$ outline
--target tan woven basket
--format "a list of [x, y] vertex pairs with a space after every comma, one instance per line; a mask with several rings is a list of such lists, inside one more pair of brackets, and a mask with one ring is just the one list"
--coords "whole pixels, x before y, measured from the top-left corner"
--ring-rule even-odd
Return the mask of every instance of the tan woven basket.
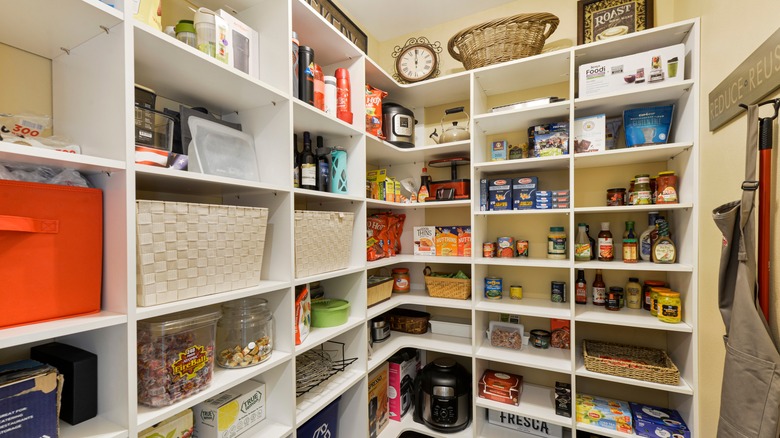
[[353, 235], [354, 213], [348, 212], [296, 210], [294, 214], [295, 277], [297, 278], [305, 277], [347, 268], [349, 266]]
[[670, 385], [679, 385], [679, 370], [671, 360], [665, 351], [657, 349], [596, 341], [584, 340], [583, 345], [584, 364], [587, 370], [595, 372], [640, 380]]
[[384, 301], [390, 298], [392, 294], [393, 282], [393, 277], [369, 277], [367, 291], [367, 306], [369, 307]]
[[430, 313], [409, 309], [397, 308], [390, 311], [386, 314], [387, 319], [390, 326], [391, 330], [414, 334], [425, 334], [428, 330], [428, 324], [430, 317]]
[[464, 300], [469, 298], [471, 294], [471, 279], [462, 279], [438, 277], [429, 276], [425, 276], [425, 283], [428, 290], [428, 294], [432, 297], [459, 299]]
[[255, 208], [234, 206], [139, 200], [137, 206], [137, 305], [149, 306], [254, 286], [260, 284], [268, 212], [267, 208]]
[[517, 15], [490, 21], [464, 29], [453, 36], [448, 43], [448, 50], [452, 57], [461, 62], [467, 70], [540, 54], [547, 38], [558, 28], [559, 18], [551, 13], [532, 13]]

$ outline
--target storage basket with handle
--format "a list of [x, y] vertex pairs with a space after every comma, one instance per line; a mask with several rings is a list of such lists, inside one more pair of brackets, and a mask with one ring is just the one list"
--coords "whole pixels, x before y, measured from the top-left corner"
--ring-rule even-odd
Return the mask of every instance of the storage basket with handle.
[[526, 13], [490, 21], [461, 30], [448, 41], [448, 50], [452, 57], [461, 62], [467, 70], [540, 54], [547, 38], [558, 28], [559, 18], [551, 13]]
[[401, 308], [397, 308], [388, 312], [386, 316], [391, 329], [391, 330], [404, 332], [412, 334], [423, 334], [427, 332], [428, 328], [428, 324], [430, 317], [430, 313], [409, 309]]
[[369, 307], [384, 301], [390, 298], [392, 294], [393, 278], [385, 276], [369, 276], [367, 282], [367, 306]]
[[458, 299], [464, 300], [469, 298], [471, 294], [471, 279], [448, 278], [444, 277], [425, 276], [425, 283], [430, 297]]
[[351, 212], [329, 211], [294, 210], [295, 277], [299, 278], [347, 268], [350, 262], [353, 229], [355, 214]]
[[679, 385], [679, 370], [671, 360], [665, 351], [657, 349], [604, 342], [585, 340], [583, 346], [584, 365], [587, 370], [599, 373], [670, 385]]

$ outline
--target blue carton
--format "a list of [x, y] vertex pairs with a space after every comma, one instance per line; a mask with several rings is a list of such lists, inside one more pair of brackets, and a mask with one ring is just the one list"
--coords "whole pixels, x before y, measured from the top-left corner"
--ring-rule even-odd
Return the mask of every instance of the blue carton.
[[60, 395], [64, 380], [54, 367], [31, 360], [23, 360], [0, 366], [0, 434], [5, 438], [23, 438], [48, 436], [53, 437], [59, 436], [59, 421], [58, 416]]
[[633, 147], [646, 145], [663, 144], [668, 142], [674, 109], [674, 105], [667, 105], [665, 106], [650, 107], [633, 109], [624, 111], [624, 126], [626, 138], [626, 147]]
[[660, 437], [691, 438], [691, 433], [679, 413], [675, 410], [641, 404], [630, 402], [634, 422], [635, 434], [641, 437], [654, 438]]
[[523, 177], [512, 179], [512, 188], [513, 210], [524, 210], [536, 208], [536, 201], [537, 203], [536, 193], [538, 186], [538, 178], [534, 176], [532, 177]]
[[513, 202], [513, 198], [512, 179], [506, 178], [494, 179], [489, 180], [489, 211], [495, 211], [512, 210]]

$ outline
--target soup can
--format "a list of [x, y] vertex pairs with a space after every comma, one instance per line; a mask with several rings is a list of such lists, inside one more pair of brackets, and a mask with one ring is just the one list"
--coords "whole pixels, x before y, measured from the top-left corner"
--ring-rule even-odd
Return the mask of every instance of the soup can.
[[566, 283], [558, 281], [551, 281], [551, 302], [558, 302], [562, 303], [566, 302]]
[[504, 258], [511, 258], [515, 256], [515, 245], [513, 237], [497, 237], [497, 257]]
[[523, 295], [523, 290], [521, 285], [511, 285], [510, 288], [510, 298], [513, 299], [522, 299]]
[[503, 286], [503, 282], [501, 277], [485, 277], [485, 290], [484, 294], [486, 299], [493, 300], [498, 300], [502, 299]]
[[487, 242], [483, 243], [483, 257], [490, 258], [492, 258], [496, 256], [496, 243], [494, 242]]
[[529, 244], [528, 240], [517, 240], [516, 243], [516, 252], [518, 257], [528, 257], [529, 255]]

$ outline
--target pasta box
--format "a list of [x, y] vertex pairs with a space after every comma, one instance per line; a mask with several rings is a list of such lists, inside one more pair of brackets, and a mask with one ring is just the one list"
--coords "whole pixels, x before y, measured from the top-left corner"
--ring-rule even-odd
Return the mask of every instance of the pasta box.
[[631, 434], [633, 430], [631, 410], [629, 404], [624, 401], [595, 396], [584, 394], [578, 394], [576, 398], [576, 421], [583, 424], [596, 426], [623, 433]]
[[655, 438], [660, 437], [691, 438], [691, 432], [680, 415], [676, 410], [652, 406], [631, 402], [630, 405], [633, 416], [635, 430], [635, 434], [642, 437]]
[[512, 210], [513, 200], [512, 179], [492, 179], [488, 181], [489, 201], [489, 211], [495, 211]]
[[486, 370], [483, 374], [479, 382], [478, 396], [481, 398], [512, 405], [519, 406], [519, 398], [522, 392], [522, 387], [523, 377], [518, 375], [491, 370]]
[[432, 226], [413, 227], [414, 239], [414, 255], [436, 255], [436, 247], [435, 243], [436, 233], [436, 227]]
[[513, 209], [516, 210], [536, 209], [536, 194], [538, 186], [538, 178], [534, 176], [530, 177], [523, 177], [512, 179], [512, 191]]
[[492, 409], [488, 409], [488, 422], [495, 425], [513, 430], [518, 432], [515, 436], [519, 438], [531, 437], [560, 438], [564, 435], [562, 426], [551, 424], [542, 420], [526, 417]]

